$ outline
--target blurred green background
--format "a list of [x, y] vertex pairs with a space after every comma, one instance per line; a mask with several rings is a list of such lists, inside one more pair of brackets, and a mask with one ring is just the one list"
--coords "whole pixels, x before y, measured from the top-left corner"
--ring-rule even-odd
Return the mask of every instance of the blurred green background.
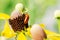
[[[60, 6], [60, 1], [59, 3], [60, 0], [0, 0], [0, 11], [1, 13], [5, 13], [9, 15], [11, 14], [11, 13], [14, 9], [16, 4], [18, 3], [22, 3], [28, 10], [28, 12], [30, 16], [29, 25], [32, 25], [36, 23], [41, 24], [39, 23], [44, 23], [46, 25], [46, 29], [51, 30], [57, 32], [58, 32], [56, 20], [54, 18], [54, 11], [60, 9], [59, 6], [60, 8], [59, 4]], [[2, 22], [3, 23], [0, 19], [0, 27]]]

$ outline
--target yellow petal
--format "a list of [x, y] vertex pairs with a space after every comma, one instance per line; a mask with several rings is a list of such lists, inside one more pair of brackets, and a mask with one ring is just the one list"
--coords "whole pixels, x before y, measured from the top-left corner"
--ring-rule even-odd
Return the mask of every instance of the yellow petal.
[[3, 31], [2, 31], [1, 35], [8, 38], [15, 36], [15, 34], [13, 30], [11, 29], [7, 20], [11, 17], [10, 16], [4, 13], [0, 13], [0, 19], [2, 19], [6, 21], [4, 27]]
[[17, 40], [27, 40], [24, 34], [22, 32], [18, 35]]
[[1, 34], [3, 36], [7, 38], [9, 38], [15, 36], [15, 35], [14, 31], [10, 28], [8, 21], [6, 21], [4, 28], [4, 29]]
[[54, 32], [47, 30], [45, 30], [46, 33], [48, 38], [52, 40], [59, 40], [60, 38], [60, 34], [58, 34]]
[[30, 29], [32, 28], [27, 28], [27, 32], [24, 33], [31, 37]]
[[42, 23], [38, 25], [40, 25], [40, 27], [45, 28], [45, 24]]
[[46, 34], [49, 35], [60, 35], [60, 34], [58, 34], [54, 32], [47, 30], [45, 30]]
[[10, 17], [10, 16], [4, 13], [0, 13], [0, 19], [9, 19]]

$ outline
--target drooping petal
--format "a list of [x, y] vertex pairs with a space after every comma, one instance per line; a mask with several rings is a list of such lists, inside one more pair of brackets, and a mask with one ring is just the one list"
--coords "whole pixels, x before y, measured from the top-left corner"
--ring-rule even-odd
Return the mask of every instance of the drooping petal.
[[10, 28], [8, 21], [6, 21], [4, 28], [1, 34], [3, 36], [7, 38], [10, 38], [15, 36], [15, 35], [14, 31]]
[[3, 20], [8, 19], [10, 18], [10, 16], [4, 13], [0, 13], [0, 19], [5, 19]]

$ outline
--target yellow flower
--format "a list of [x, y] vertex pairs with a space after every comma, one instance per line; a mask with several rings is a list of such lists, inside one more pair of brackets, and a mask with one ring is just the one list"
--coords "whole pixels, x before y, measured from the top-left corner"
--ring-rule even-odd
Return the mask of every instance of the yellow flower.
[[[2, 19], [6, 21], [4, 26], [4, 30], [2, 31], [1, 36], [3, 36], [7, 38], [10, 38], [16, 36], [15, 32], [12, 30], [8, 22], [8, 19], [11, 17], [9, 15], [2, 13], [0, 13], [0, 19]], [[44, 30], [46, 33], [47, 34], [47, 38], [51, 39], [52, 40], [60, 40], [60, 34], [58, 34], [54, 32], [44, 29]], [[17, 40], [27, 40], [27, 39], [23, 33], [24, 32], [20, 32], [17, 37]], [[29, 27], [27, 30], [28, 31], [24, 33], [28, 35], [31, 37], [30, 30], [30, 29]], [[38, 24], [43, 28], [45, 28], [45, 25], [43, 24]]]
[[[5, 23], [4, 28], [1, 34], [1, 36], [3, 36], [7, 38], [10, 38], [16, 36], [16, 34], [11, 28], [8, 22], [8, 20], [10, 17], [10, 16], [4, 13], [0, 13], [0, 19], [6, 20], [5, 21]], [[25, 36], [25, 34], [24, 36], [22, 32], [18, 35], [17, 40], [27, 40]]]

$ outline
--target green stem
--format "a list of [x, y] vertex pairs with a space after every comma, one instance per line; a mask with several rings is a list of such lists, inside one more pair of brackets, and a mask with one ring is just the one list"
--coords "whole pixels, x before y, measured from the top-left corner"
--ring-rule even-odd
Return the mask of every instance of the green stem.
[[17, 33], [15, 39], [16, 40], [17, 40]]
[[60, 19], [57, 19], [58, 26], [58, 30], [60, 34]]

